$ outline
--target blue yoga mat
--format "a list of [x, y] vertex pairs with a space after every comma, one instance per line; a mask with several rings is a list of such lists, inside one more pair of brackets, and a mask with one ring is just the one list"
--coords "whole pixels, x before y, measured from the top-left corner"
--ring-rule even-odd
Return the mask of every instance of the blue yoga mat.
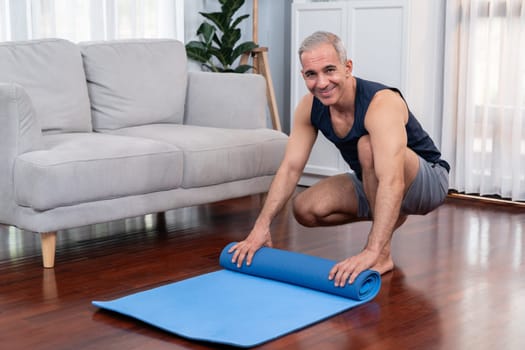
[[231, 262], [231, 255], [227, 252], [234, 242], [224, 248], [220, 256], [220, 265], [225, 269], [184, 280], [110, 301], [92, 301], [95, 306], [127, 315], [169, 332], [191, 339], [243, 347], [252, 347], [305, 327], [334, 315], [372, 300], [379, 291], [381, 283], [380, 275], [376, 271], [368, 270], [360, 274], [354, 283], [343, 288], [336, 288], [332, 281], [328, 281], [328, 273], [336, 261], [272, 248], [262, 248], [255, 254], [251, 266], [244, 265], [240, 268]]

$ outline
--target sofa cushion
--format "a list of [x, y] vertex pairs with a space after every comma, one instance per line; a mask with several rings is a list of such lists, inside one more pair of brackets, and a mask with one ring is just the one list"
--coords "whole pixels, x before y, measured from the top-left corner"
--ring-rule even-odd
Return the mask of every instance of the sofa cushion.
[[246, 73], [242, 74], [232, 73], [188, 72], [188, 85], [186, 99], [185, 119], [184, 124], [214, 127], [227, 127], [243, 129], [262, 128], [267, 126], [266, 109], [267, 105], [266, 88], [266, 80], [262, 75]]
[[274, 175], [283, 157], [287, 136], [280, 132], [268, 129], [226, 129], [186, 125], [158, 124], [116, 130], [111, 132], [120, 135], [137, 136], [162, 141], [176, 146], [184, 152], [184, 169], [181, 187], [186, 188], [206, 186], [267, 175]]
[[94, 130], [113, 129], [155, 123], [182, 123], [184, 112], [187, 78], [185, 49], [183, 44], [177, 40], [153, 39], [146, 40], [121, 40], [106, 42], [80, 43], [85, 68], [92, 108]]
[[17, 158], [14, 171], [15, 187], [15, 199], [18, 204], [40, 210], [44, 210], [87, 202], [173, 189], [179, 187], [182, 179], [182, 152], [173, 145], [153, 140], [93, 133], [74, 133], [43, 136], [45, 149], [26, 153]]
[[92, 131], [90, 106], [80, 50], [77, 45], [62, 39], [44, 39], [22, 42], [6, 42], [0, 43], [0, 82], [9, 83], [16, 83], [22, 86], [29, 96], [34, 107], [37, 119], [43, 131], [48, 132], [87, 132]]

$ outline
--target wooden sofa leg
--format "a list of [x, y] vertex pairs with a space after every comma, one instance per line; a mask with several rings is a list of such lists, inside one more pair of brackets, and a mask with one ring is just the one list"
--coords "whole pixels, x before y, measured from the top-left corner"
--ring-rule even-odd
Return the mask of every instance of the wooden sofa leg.
[[41, 233], [41, 245], [43, 261], [43, 268], [54, 268], [55, 259], [56, 243], [56, 239], [57, 231], [54, 232], [49, 232]]

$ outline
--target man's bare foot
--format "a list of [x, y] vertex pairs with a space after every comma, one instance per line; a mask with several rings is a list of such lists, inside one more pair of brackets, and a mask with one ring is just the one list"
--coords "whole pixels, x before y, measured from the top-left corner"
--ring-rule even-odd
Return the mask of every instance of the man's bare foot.
[[[376, 271], [382, 275], [393, 270], [394, 268], [394, 264], [391, 253], [391, 240], [389, 240], [383, 249], [381, 253], [378, 261], [375, 265], [370, 268]], [[398, 229], [407, 219], [407, 215], [403, 215], [398, 218], [395, 226], [394, 231]]]

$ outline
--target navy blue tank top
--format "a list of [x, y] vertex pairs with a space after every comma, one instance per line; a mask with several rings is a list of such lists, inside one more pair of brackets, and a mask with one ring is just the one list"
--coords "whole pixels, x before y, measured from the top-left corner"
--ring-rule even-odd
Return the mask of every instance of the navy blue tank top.
[[[314, 97], [311, 113], [311, 121], [312, 125], [322, 132], [325, 137], [336, 145], [344, 159], [359, 179], [362, 179], [362, 171], [358, 158], [357, 147], [357, 143], [360, 137], [369, 134], [364, 125], [364, 119], [370, 103], [375, 94], [380, 90], [389, 89], [399, 93], [402, 98], [404, 99], [401, 93], [398, 89], [389, 87], [378, 83], [361, 79], [356, 77], [356, 89], [354, 121], [352, 128], [344, 138], [341, 138], [336, 135], [331, 122], [329, 107], [323, 105], [318, 99]], [[450, 172], [450, 167], [448, 163], [440, 158], [441, 154], [430, 137], [422, 127], [409, 109], [409, 116], [407, 124], [405, 126], [407, 134], [407, 146], [428, 162], [439, 164]]]

